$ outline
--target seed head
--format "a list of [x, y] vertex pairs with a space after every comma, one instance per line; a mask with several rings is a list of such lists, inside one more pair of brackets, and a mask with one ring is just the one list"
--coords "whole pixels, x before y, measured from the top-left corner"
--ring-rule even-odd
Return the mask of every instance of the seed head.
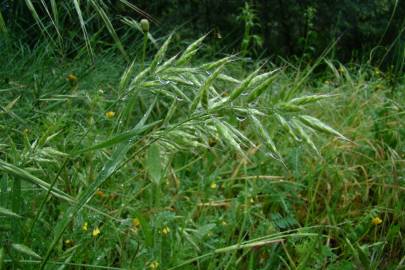
[[150, 28], [149, 21], [146, 19], [142, 19], [140, 22], [141, 28], [144, 33], [148, 33]]

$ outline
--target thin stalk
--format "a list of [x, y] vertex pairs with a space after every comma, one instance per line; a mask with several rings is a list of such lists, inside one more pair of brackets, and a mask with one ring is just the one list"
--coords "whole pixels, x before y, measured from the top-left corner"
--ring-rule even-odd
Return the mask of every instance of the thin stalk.
[[143, 44], [142, 57], [142, 70], [144, 69], [145, 63], [146, 51], [148, 40], [148, 32], [144, 32]]

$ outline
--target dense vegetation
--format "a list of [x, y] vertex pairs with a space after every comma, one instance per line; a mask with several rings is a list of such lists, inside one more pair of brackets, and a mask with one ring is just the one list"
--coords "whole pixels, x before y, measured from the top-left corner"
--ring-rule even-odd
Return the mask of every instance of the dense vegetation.
[[[405, 182], [404, 111], [405, 79], [402, 73], [405, 56], [400, 13], [404, 8], [399, 1], [369, 1], [367, 7], [358, 1], [333, 2], [328, 8], [323, 1], [248, 1], [190, 1], [179, 10], [180, 2], [146, 1], [27, 1], [2, 1], [0, 20], [0, 208], [0, 269], [337, 269], [405, 269]], [[343, 10], [365, 15], [363, 20], [355, 25]], [[358, 47], [345, 44], [353, 38], [370, 39]], [[359, 31], [342, 37], [343, 43], [334, 43], [341, 33]], [[213, 15], [214, 10], [230, 10], [223, 16]], [[294, 29], [285, 43], [286, 26]], [[305, 29], [296, 28], [300, 20], [306, 21]], [[144, 16], [161, 24], [138, 20]], [[275, 8], [265, 15], [266, 4]], [[333, 28], [337, 30], [330, 36], [322, 36]], [[239, 28], [231, 26], [238, 21]]]

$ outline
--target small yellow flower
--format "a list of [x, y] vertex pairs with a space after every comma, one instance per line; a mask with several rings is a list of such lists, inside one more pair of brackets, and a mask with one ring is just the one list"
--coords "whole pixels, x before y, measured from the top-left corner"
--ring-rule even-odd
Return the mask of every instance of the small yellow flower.
[[215, 189], [219, 186], [214, 182], [213, 181], [210, 185], [211, 190], [212, 189]]
[[99, 228], [97, 226], [94, 230], [93, 228], [92, 235], [94, 238], [98, 236], [101, 232]]
[[169, 234], [170, 232], [170, 228], [167, 226], [163, 227], [163, 229], [161, 231], [162, 234], [165, 235]]
[[382, 222], [381, 218], [377, 216], [378, 217], [374, 217], [372, 220], [372, 224], [374, 225], [378, 225], [382, 223]]
[[115, 116], [115, 112], [111, 111], [109, 111], [105, 113], [105, 116], [110, 119], [114, 117]]
[[78, 79], [74, 74], [70, 74], [67, 76], [67, 80], [72, 83], [77, 81]]
[[149, 268], [154, 270], [158, 269], [159, 265], [159, 262], [155, 261], [154, 261], [149, 264]]
[[82, 230], [85, 231], [89, 230], [88, 229], [88, 223], [86, 222], [84, 222], [82, 226]]
[[137, 228], [140, 227], [140, 222], [138, 218], [134, 218], [133, 220], [132, 218], [132, 223], [133, 227]]
[[76, 86], [78, 78], [74, 75], [73, 74], [69, 74], [67, 77], [68, 82], [69, 82], [72, 87]]
[[65, 245], [68, 246], [73, 246], [74, 242], [74, 241], [70, 239], [66, 239], [68, 240], [65, 240]]

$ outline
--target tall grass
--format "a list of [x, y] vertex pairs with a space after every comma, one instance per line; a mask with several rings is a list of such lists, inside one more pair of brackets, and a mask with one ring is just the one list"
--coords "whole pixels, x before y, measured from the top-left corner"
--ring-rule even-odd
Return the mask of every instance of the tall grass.
[[[2, 43], [7, 58], [1, 58], [0, 167], [1, 174], [0, 213], [0, 266], [17, 269], [91, 268], [110, 269], [372, 269], [403, 269], [405, 259], [402, 231], [404, 226], [404, 151], [403, 147], [404, 123], [403, 84], [391, 85], [388, 74], [367, 65], [346, 66], [324, 57], [307, 66], [289, 63], [279, 68], [270, 63], [256, 63], [249, 72], [243, 60], [230, 56], [214, 61], [201, 61], [198, 54], [204, 40], [203, 36], [179, 53], [169, 53], [173, 36], [169, 36], [146, 64], [117, 57], [115, 51], [93, 52], [94, 65], [89, 70], [87, 60], [51, 58], [47, 44], [32, 49]], [[57, 26], [57, 12], [50, 10], [53, 21]], [[129, 25], [140, 27], [135, 21], [127, 19]], [[321, 73], [313, 73], [319, 69], [326, 69]]]

